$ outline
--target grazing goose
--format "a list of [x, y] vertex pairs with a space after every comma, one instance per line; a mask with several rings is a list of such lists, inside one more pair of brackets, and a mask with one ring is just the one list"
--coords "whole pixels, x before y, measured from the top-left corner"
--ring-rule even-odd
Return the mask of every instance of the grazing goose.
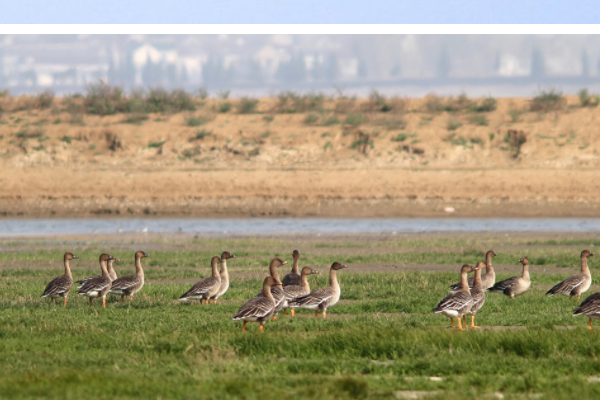
[[295, 249], [292, 254], [293, 256], [293, 263], [291, 272], [284, 277], [282, 281], [283, 287], [294, 285], [301, 285], [301, 276], [299, 272], [299, 268], [298, 264], [299, 264], [300, 253]]
[[270, 276], [264, 279], [262, 294], [264, 295], [260, 297], [255, 297], [247, 301], [237, 312], [233, 317], [233, 320], [244, 320], [242, 331], [246, 331], [246, 322], [260, 322], [259, 331], [263, 333], [264, 322], [272, 316], [275, 310], [276, 302], [272, 293], [272, 289], [277, 286], [281, 287], [281, 282]]
[[125, 295], [129, 297], [132, 302], [134, 294], [141, 290], [144, 285], [145, 280], [144, 277], [144, 273], [141, 262], [141, 259], [150, 256], [148, 254], [142, 251], [137, 251], [135, 254], [135, 264], [136, 270], [135, 274], [123, 276], [112, 282], [112, 287], [109, 292], [121, 296], [121, 300], [123, 303]]
[[[489, 250], [486, 254], [486, 274], [481, 276], [482, 282], [482, 286], [485, 291], [495, 285], [495, 272], [492, 265], [492, 258], [497, 255], [493, 250]], [[456, 291], [460, 290], [461, 284], [460, 282], [450, 286], [452, 291]], [[474, 281], [475, 277], [473, 276], [468, 278], [469, 289], [473, 288]]]
[[[286, 298], [283, 290], [281, 286], [274, 286], [271, 288], [271, 292], [276, 302], [275, 310], [274, 311], [273, 320], [276, 320], [278, 314], [281, 309]], [[277, 268], [283, 265], [287, 265], [287, 261], [283, 261], [279, 258], [273, 258], [269, 266], [269, 270], [270, 276], [274, 278], [278, 282], [280, 282], [279, 274]], [[255, 297], [260, 297], [264, 296], [263, 290]]]
[[584, 315], [588, 317], [589, 321], [588, 325], [588, 329], [592, 330], [592, 319], [600, 320], [600, 293], [594, 293], [585, 299], [574, 311], [573, 316]]
[[459, 291], [450, 294], [440, 301], [437, 306], [433, 310], [434, 313], [441, 313], [451, 319], [452, 328], [455, 329], [454, 322], [454, 318], [457, 318], [458, 322], [458, 329], [463, 330], [461, 322], [461, 317], [469, 313], [472, 306], [473, 301], [468, 284], [468, 274], [475, 269], [470, 264], [464, 264], [461, 268], [460, 277], [461, 275], [461, 287]]
[[527, 257], [522, 257], [519, 261], [523, 266], [522, 276], [514, 276], [512, 277], [497, 283], [492, 287], [487, 290], [493, 292], [494, 292], [506, 295], [512, 298], [516, 297], [526, 292], [530, 288], [531, 284], [530, 276], [528, 269], [529, 265], [529, 261]]
[[315, 317], [318, 317], [318, 310], [322, 310], [323, 319], [326, 319], [326, 312], [328, 308], [334, 306], [339, 300], [341, 292], [336, 273], [339, 269], [340, 270], [348, 267], [338, 262], [334, 262], [330, 269], [330, 286], [328, 287], [318, 289], [308, 294], [288, 302], [290, 307], [295, 308], [301, 308], [315, 310]]
[[50, 296], [51, 303], [55, 303], [55, 299], [59, 297], [63, 297], [63, 303], [65, 307], [67, 305], [68, 295], [73, 285], [73, 280], [70, 268], [69, 261], [73, 259], [78, 259], [79, 257], [70, 252], [64, 253], [64, 268], [65, 272], [64, 275], [58, 276], [48, 283], [41, 297], [46, 297]]
[[112, 282], [108, 274], [107, 263], [110, 259], [114, 259], [114, 257], [104, 253], [100, 255], [99, 260], [102, 274], [85, 280], [85, 282], [77, 292], [79, 295], [88, 296], [91, 307], [93, 298], [102, 298], [103, 304], [103, 308], [106, 308], [106, 296], [112, 285]]
[[[116, 262], [120, 261], [118, 258], [114, 257], [114, 259], [109, 259], [107, 263], [107, 269], [109, 276], [111, 279], [113, 281], [117, 279], [117, 275], [113, 267], [114, 262]], [[87, 280], [92, 279], [98, 277], [96, 276], [92, 277], [83, 279], [76, 282], [79, 284], [79, 287], [83, 286], [83, 285]]]
[[[470, 290], [470, 293], [473, 301], [471, 305], [470, 311], [471, 317], [471, 323], [470, 327], [477, 329], [481, 327], [475, 325], [475, 316], [477, 312], [482, 308], [485, 302], [485, 296], [487, 287], [485, 288], [482, 281], [481, 270], [486, 266], [486, 262], [480, 260], [475, 267], [474, 281], [473, 286]], [[463, 315], [463, 318], [466, 318], [466, 315]], [[466, 319], [464, 323], [466, 327]]]
[[221, 258], [220, 283], [219, 289], [215, 295], [209, 298], [209, 301], [213, 299], [214, 304], [218, 304], [217, 303], [218, 298], [225, 294], [229, 287], [229, 277], [227, 267], [227, 259], [233, 258], [237, 257], [229, 252], [226, 251], [222, 253]]
[[200, 299], [202, 305], [205, 300], [206, 304], [210, 304], [210, 298], [215, 296], [218, 291], [219, 291], [221, 283], [221, 277], [218, 270], [218, 266], [221, 261], [219, 257], [216, 256], [211, 259], [212, 276], [201, 280], [197, 283], [183, 295], [179, 299], [179, 301], [186, 301], [192, 299]]
[[[308, 275], [319, 274], [319, 272], [308, 267], [304, 267], [301, 272], [301, 280], [299, 285], [293, 285], [283, 286], [283, 290], [285, 295], [285, 299], [283, 304], [284, 314], [288, 315], [287, 314], [287, 309], [290, 308], [288, 302], [296, 300], [299, 297], [306, 295], [310, 293], [310, 287], [308, 281]], [[294, 310], [292, 307], [291, 312], [291, 316], [294, 317]]]
[[587, 250], [583, 250], [580, 255], [581, 273], [573, 275], [551, 288], [546, 294], [550, 296], [557, 294], [561, 294], [570, 297], [577, 296], [577, 299], [580, 299], [581, 294], [587, 291], [591, 285], [592, 279], [588, 264], [588, 257], [595, 255]]

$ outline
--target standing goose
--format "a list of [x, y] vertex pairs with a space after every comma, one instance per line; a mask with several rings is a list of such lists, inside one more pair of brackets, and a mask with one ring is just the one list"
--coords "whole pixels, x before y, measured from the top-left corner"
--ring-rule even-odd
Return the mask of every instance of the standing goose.
[[[116, 262], [120, 261], [118, 258], [114, 257], [114, 259], [109, 259], [107, 263], [107, 268], [108, 274], [111, 280], [113, 281], [117, 279], [117, 275], [113, 267], [114, 262]], [[83, 286], [83, 285], [87, 280], [92, 279], [98, 277], [96, 276], [92, 277], [83, 279], [76, 282], [79, 284], [79, 287]]]
[[560, 294], [571, 297], [576, 296], [580, 299], [581, 294], [587, 291], [591, 285], [592, 279], [588, 264], [588, 257], [595, 255], [587, 250], [583, 250], [580, 255], [581, 273], [573, 275], [551, 288], [546, 294], [550, 296], [556, 294]]
[[112, 282], [112, 287], [109, 293], [121, 296], [121, 301], [124, 301], [124, 296], [129, 296], [130, 300], [133, 300], [134, 294], [141, 290], [144, 285], [144, 273], [141, 262], [141, 259], [150, 256], [148, 254], [142, 251], [137, 251], [135, 254], [135, 264], [136, 270], [135, 274], [123, 276]]
[[[306, 295], [310, 293], [310, 287], [307, 279], [309, 275], [315, 274], [319, 274], [319, 272], [308, 267], [304, 267], [301, 272], [301, 281], [299, 285], [293, 285], [283, 286], [283, 290], [285, 295], [285, 299], [283, 304], [284, 314], [288, 315], [287, 314], [287, 309], [291, 307], [289, 307], [289, 302], [295, 300], [299, 297]], [[292, 307], [291, 312], [291, 316], [294, 317], [294, 310]]]
[[210, 302], [211, 298], [214, 302], [214, 304], [218, 304], [217, 303], [218, 298], [225, 294], [229, 287], [229, 277], [227, 267], [227, 259], [236, 257], [235, 255], [230, 253], [231, 252], [224, 251], [221, 256], [220, 284], [220, 286], [216, 294], [208, 299]]
[[67, 305], [68, 295], [73, 285], [73, 281], [72, 274], [70, 269], [69, 260], [80, 258], [67, 251], [64, 255], [64, 268], [65, 272], [64, 275], [58, 276], [48, 283], [41, 297], [46, 297], [50, 296], [51, 303], [55, 303], [55, 299], [59, 297], [63, 297], [63, 303], [65, 307]]
[[334, 306], [339, 300], [341, 292], [336, 273], [339, 270], [347, 268], [347, 265], [344, 265], [338, 262], [334, 262], [330, 269], [330, 287], [321, 288], [301, 297], [297, 298], [293, 301], [288, 302], [292, 308], [301, 308], [315, 310], [315, 317], [318, 317], [318, 310], [322, 310], [323, 319], [326, 319], [326, 312], [328, 308]]
[[221, 277], [218, 270], [218, 266], [221, 260], [216, 256], [211, 259], [212, 276], [201, 280], [197, 283], [183, 295], [179, 299], [179, 301], [186, 301], [192, 299], [200, 299], [201, 304], [206, 300], [206, 304], [210, 304], [209, 299], [215, 296], [220, 289], [221, 281]]
[[588, 329], [592, 330], [592, 319], [600, 320], [600, 293], [594, 293], [588, 297], [577, 307], [573, 313], [573, 317], [574, 316], [584, 315], [588, 317], [589, 321], [588, 325]]
[[[482, 280], [481, 271], [486, 265], [486, 262], [480, 260], [475, 267], [474, 282], [473, 286], [470, 290], [470, 292], [473, 302], [470, 309], [471, 319], [471, 323], [470, 327], [477, 329], [481, 327], [475, 325], [475, 316], [478, 311], [482, 308], [485, 302], [485, 297], [486, 289], [483, 284]], [[466, 315], [463, 315], [463, 318], [466, 318]], [[464, 323], [466, 327], [466, 319]]]
[[464, 264], [461, 268], [461, 287], [459, 291], [450, 294], [440, 301], [437, 306], [433, 310], [434, 313], [441, 313], [451, 319], [452, 328], [455, 329], [454, 322], [454, 318], [457, 318], [458, 322], [458, 329], [463, 330], [461, 319], [462, 316], [468, 314], [472, 306], [473, 300], [469, 290], [468, 279], [468, 274], [475, 269], [470, 264]]
[[[497, 255], [493, 250], [489, 250], [486, 254], [486, 274], [482, 276], [482, 286], [485, 291], [495, 285], [495, 272], [492, 265], [492, 258]], [[461, 286], [460, 282], [450, 286], [452, 291], [459, 291]], [[469, 289], [473, 288], [475, 276], [468, 278]]]
[[270, 276], [264, 279], [262, 294], [264, 295], [255, 297], [247, 301], [237, 312], [233, 317], [233, 321], [240, 320], [244, 320], [242, 331], [246, 331], [246, 322], [260, 322], [259, 331], [262, 332], [264, 327], [264, 322], [272, 316], [275, 310], [276, 301], [272, 293], [272, 289], [277, 286], [281, 287], [281, 282]]
[[518, 261], [523, 264], [522, 276], [514, 276], [512, 277], [497, 283], [492, 287], [487, 290], [493, 292], [494, 292], [506, 295], [512, 298], [516, 297], [526, 292], [530, 288], [531, 284], [530, 276], [528, 271], [529, 263], [529, 259], [525, 256]]
[[293, 263], [291, 272], [284, 277], [282, 281], [283, 287], [294, 285], [301, 285], [301, 276], [299, 272], [299, 265], [298, 267], [299, 262], [300, 254], [297, 249], [292, 252], [293, 258]]
[[[275, 321], [279, 312], [283, 306], [286, 297], [281, 285], [280, 287], [276, 285], [271, 288], [271, 292], [274, 298], [276, 303], [273, 318]], [[274, 278], [277, 282], [281, 282], [277, 268], [283, 265], [287, 265], [287, 261], [283, 261], [279, 258], [273, 258], [269, 266], [269, 270], [270, 276]], [[264, 296], [264, 292], [262, 291], [255, 297], [260, 297]]]
[[112, 285], [112, 283], [107, 270], [107, 263], [110, 259], [114, 259], [114, 257], [104, 253], [100, 255], [99, 260], [102, 274], [85, 280], [85, 282], [77, 292], [79, 295], [88, 296], [91, 307], [93, 298], [102, 298], [103, 304], [103, 308], [106, 308], [106, 296]]

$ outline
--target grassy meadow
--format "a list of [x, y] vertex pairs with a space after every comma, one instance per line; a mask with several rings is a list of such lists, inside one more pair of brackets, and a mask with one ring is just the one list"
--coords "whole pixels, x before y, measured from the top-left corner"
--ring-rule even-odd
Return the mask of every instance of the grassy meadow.
[[[304, 398], [340, 399], [353, 398], [477, 398], [499, 396], [506, 398], [588, 398], [600, 395], [600, 362], [600, 327], [588, 332], [586, 319], [570, 316], [578, 301], [565, 298], [546, 298], [543, 293], [552, 285], [578, 270], [579, 251], [600, 244], [592, 235], [520, 235], [414, 234], [404, 236], [233, 238], [209, 239], [171, 236], [127, 238], [37, 239], [0, 242], [0, 398], [166, 398], [249, 399]], [[349, 269], [338, 273], [342, 290], [341, 302], [329, 310], [327, 320], [315, 319], [311, 311], [298, 311], [295, 318], [282, 315], [265, 325], [265, 333], [259, 334], [257, 324], [249, 324], [249, 332], [241, 333], [241, 324], [230, 319], [242, 303], [259, 291], [271, 257], [278, 256], [290, 262], [293, 249], [301, 251], [301, 265], [312, 265], [322, 273], [309, 278], [313, 289], [327, 284], [328, 267], [334, 260], [349, 264]], [[500, 280], [520, 272], [519, 256], [530, 256], [533, 289], [515, 300], [490, 293], [476, 320], [483, 330], [451, 331], [448, 318], [430, 312], [456, 280], [461, 263], [478, 261], [492, 247], [498, 255], [494, 260]], [[72, 291], [68, 306], [50, 306], [48, 300], [39, 297], [48, 281], [62, 273], [62, 253], [70, 250], [81, 258], [70, 263], [75, 279], [98, 273], [97, 256], [105, 251], [123, 260], [115, 266], [120, 276], [133, 271], [133, 253], [140, 248], [152, 256], [144, 261], [147, 285], [131, 304], [122, 304], [111, 298], [106, 310], [97, 299], [92, 308]], [[179, 304], [175, 300], [199, 278], [210, 275], [209, 258], [227, 249], [238, 256], [228, 263], [232, 287], [217, 305]], [[600, 260], [590, 258], [592, 274], [597, 273]], [[282, 276], [290, 269], [284, 265]]]

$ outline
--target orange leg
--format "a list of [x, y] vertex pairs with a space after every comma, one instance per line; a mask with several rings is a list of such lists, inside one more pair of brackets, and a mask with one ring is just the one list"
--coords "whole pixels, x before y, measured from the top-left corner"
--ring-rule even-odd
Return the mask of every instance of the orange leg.
[[133, 296], [130, 296], [130, 302], [133, 301]]
[[55, 304], [55, 299], [51, 297], [50, 300], [51, 298], [51, 304]]
[[467, 320], [466, 319], [466, 315], [464, 315], [462, 316], [463, 320], [463, 326], [466, 328], [468, 328]]
[[106, 298], [104, 297], [102, 298], [103, 304], [103, 308], [106, 308]]
[[242, 331], [245, 332], [246, 330], [246, 323], [248, 322], [244, 321], [243, 326], [243, 327]]
[[273, 317], [273, 321], [277, 320], [277, 315], [274, 315]]
[[63, 302], [64, 307], [66, 307], [67, 303], [67, 297], [64, 297]]
[[480, 327], [475, 325], [474, 321], [475, 319], [475, 314], [471, 314], [471, 328], [479, 329]]
[[455, 329], [454, 320], [454, 318], [451, 318], [451, 323], [452, 329]]
[[287, 311], [287, 307], [285, 310], [284, 308], [284, 315], [288, 315]]
[[580, 300], [580, 295], [577, 295], [577, 299]]
[[592, 330], [592, 320], [593, 319], [589, 318], [588, 329], [591, 330]]
[[291, 309], [290, 312], [292, 317], [296, 316], [295, 315], [295, 313], [294, 309]]
[[463, 330], [464, 330], [463, 326], [462, 325], [462, 321], [460, 317], [458, 319], [458, 329], [462, 331]]
[[318, 311], [315, 311], [315, 317], [318, 318]]
[[326, 313], [325, 309], [322, 313], [323, 317], [323, 319], [326, 319]]
[[215, 299], [213, 303], [213, 304], [217, 304], [217, 300]]
[[262, 332], [263, 332], [264, 328], [263, 324], [261, 322], [261, 325], [259, 327], [259, 331]]

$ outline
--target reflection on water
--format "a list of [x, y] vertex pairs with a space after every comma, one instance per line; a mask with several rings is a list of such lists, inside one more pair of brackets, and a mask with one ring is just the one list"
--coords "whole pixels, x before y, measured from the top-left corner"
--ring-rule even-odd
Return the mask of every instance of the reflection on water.
[[547, 231], [592, 232], [600, 231], [600, 219], [584, 218], [543, 218], [539, 219], [493, 218], [489, 219], [463, 218], [446, 218], [442, 219], [424, 218], [349, 219], [298, 218], [264, 219], [205, 219], [199, 218], [177, 219], [106, 219], [85, 218], [81, 219], [0, 219], [0, 236], [36, 236], [125, 233], [137, 232], [144, 233], [188, 233], [221, 236], [234, 235], [313, 234], [361, 234], [415, 232], [482, 231]]

